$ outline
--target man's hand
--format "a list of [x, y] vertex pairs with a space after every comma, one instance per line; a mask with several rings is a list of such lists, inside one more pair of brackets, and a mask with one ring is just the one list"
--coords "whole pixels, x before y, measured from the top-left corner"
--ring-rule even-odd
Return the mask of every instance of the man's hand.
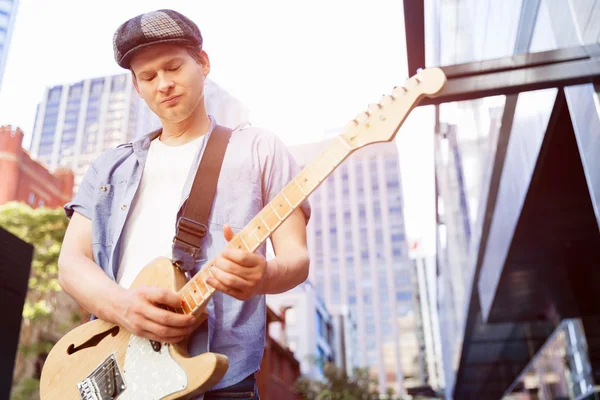
[[[217, 290], [225, 293], [239, 300], [245, 301], [259, 293], [264, 285], [267, 268], [267, 261], [263, 256], [245, 251], [231, 248], [223, 251], [214, 259], [214, 266], [211, 271], [215, 279], [211, 278], [207, 278], [207, 283]], [[231, 241], [235, 236], [229, 225], [225, 225], [223, 230], [226, 241]]]
[[159, 307], [163, 305], [175, 310], [182, 307], [182, 299], [174, 291], [153, 287], [143, 286], [137, 288], [123, 291], [118, 300], [115, 318], [118, 324], [126, 329], [134, 335], [161, 342], [178, 343], [193, 332], [198, 325], [196, 319], [193, 315], [184, 315]]

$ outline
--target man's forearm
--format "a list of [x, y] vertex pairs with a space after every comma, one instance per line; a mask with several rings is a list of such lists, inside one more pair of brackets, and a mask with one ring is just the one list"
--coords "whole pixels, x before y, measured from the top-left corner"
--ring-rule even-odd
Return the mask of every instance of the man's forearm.
[[275, 258], [268, 261], [265, 284], [261, 292], [264, 294], [276, 294], [285, 292], [297, 286], [308, 278], [309, 264], [309, 257], [306, 249], [290, 252], [276, 256]]
[[59, 282], [64, 291], [76, 300], [76, 302], [88, 312], [103, 320], [115, 323], [114, 310], [114, 302], [118, 299], [120, 292], [125, 290], [108, 277], [97, 264], [84, 255], [70, 255], [59, 258]]

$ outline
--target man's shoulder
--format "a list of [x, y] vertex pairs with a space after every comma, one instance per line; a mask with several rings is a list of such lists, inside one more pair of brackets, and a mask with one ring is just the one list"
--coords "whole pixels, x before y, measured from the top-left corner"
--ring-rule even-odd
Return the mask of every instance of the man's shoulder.
[[105, 150], [93, 161], [92, 166], [97, 170], [107, 168], [111, 168], [114, 164], [122, 162], [124, 158], [126, 158], [133, 154], [133, 147], [132, 143], [125, 143]]
[[248, 124], [236, 127], [233, 131], [232, 138], [240, 144], [249, 145], [258, 149], [266, 147], [271, 148], [275, 145], [282, 143], [280, 138], [272, 131], [265, 128], [252, 126]]

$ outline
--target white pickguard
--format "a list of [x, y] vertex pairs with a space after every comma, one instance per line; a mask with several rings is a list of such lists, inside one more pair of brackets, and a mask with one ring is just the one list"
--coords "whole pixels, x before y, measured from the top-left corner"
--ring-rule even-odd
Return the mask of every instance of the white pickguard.
[[181, 391], [187, 387], [187, 376], [184, 370], [170, 355], [169, 346], [163, 343], [159, 352], [154, 351], [149, 340], [131, 334], [125, 358], [123, 373], [126, 389], [117, 399], [122, 400], [159, 400], [171, 394]]

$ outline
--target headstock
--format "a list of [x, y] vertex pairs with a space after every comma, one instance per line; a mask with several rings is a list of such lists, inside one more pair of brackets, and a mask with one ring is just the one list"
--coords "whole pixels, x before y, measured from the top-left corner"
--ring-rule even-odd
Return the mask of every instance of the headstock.
[[446, 77], [443, 71], [438, 68], [426, 68], [407, 80], [403, 86], [395, 87], [390, 95], [384, 95], [379, 103], [369, 105], [368, 109], [360, 114], [348, 124], [341, 136], [354, 148], [359, 148], [372, 143], [389, 141], [393, 140], [398, 130], [410, 112], [423, 97], [434, 97], [439, 94], [445, 85]]

